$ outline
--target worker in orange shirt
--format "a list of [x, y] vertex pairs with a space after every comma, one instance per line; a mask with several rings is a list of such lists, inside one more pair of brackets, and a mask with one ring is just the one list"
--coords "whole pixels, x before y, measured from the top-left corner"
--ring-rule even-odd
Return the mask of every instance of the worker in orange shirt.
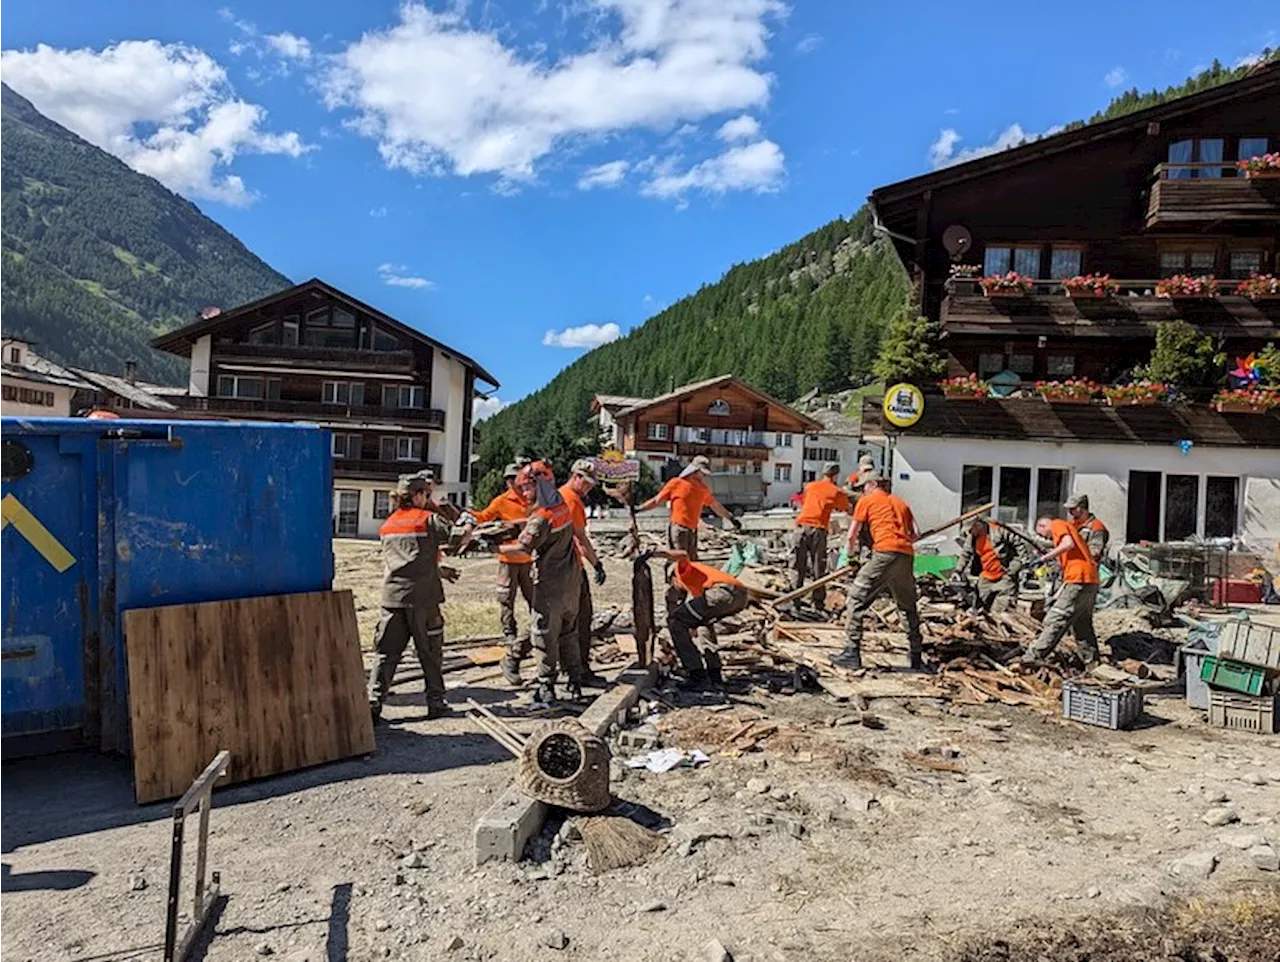
[[1009, 609], [1017, 597], [1017, 575], [1027, 562], [1034, 561], [1034, 549], [999, 525], [993, 531], [985, 519], [977, 518], [969, 525], [953, 576], [956, 582], [966, 583], [976, 560], [979, 567], [977, 585], [977, 609], [983, 612], [1001, 612]]
[[[795, 521], [791, 586], [792, 590], [798, 589], [810, 578], [820, 578], [828, 572], [828, 535], [832, 511], [851, 512], [850, 497], [834, 482], [840, 471], [839, 463], [826, 463], [822, 477], [805, 485], [801, 509]], [[825, 598], [825, 588], [816, 588], [811, 595], [816, 608], [822, 609]]]
[[[497, 588], [500, 622], [507, 651], [501, 665], [505, 680], [515, 688], [521, 684], [519, 665], [532, 649], [529, 633], [519, 634], [515, 609], [517, 593], [523, 598], [532, 618], [534, 591], [532, 558], [528, 553], [513, 550], [499, 555]], [[464, 538], [469, 539], [472, 529], [478, 524], [500, 521], [522, 526], [530, 512], [530, 505], [515, 484], [520, 466], [513, 462], [504, 469], [505, 490], [493, 498], [485, 508], [464, 518]]]
[[[687, 598], [668, 613], [668, 630], [685, 675], [683, 687], [693, 690], [705, 690], [722, 684], [721, 665], [715, 643], [714, 623], [742, 611], [750, 601], [746, 586], [729, 574], [711, 566], [692, 561], [685, 552], [678, 550], [657, 550], [640, 555], [641, 561], [657, 555], [673, 561], [673, 575]], [[701, 650], [693, 639], [695, 631], [703, 643]]]
[[1039, 638], [1025, 652], [1029, 661], [1042, 661], [1056, 648], [1069, 628], [1073, 632], [1079, 653], [1088, 669], [1100, 660], [1097, 637], [1093, 623], [1093, 614], [1099, 587], [1099, 571], [1084, 535], [1072, 522], [1042, 517], [1036, 523], [1036, 534], [1051, 541], [1054, 547], [1036, 562], [1042, 565], [1056, 559], [1061, 569], [1064, 583], [1046, 614]]
[[1084, 536], [1095, 564], [1101, 564], [1105, 556], [1109, 543], [1110, 533], [1101, 520], [1091, 513], [1088, 496], [1083, 493], [1069, 497], [1063, 506], [1067, 509], [1069, 519]]
[[[592, 567], [596, 586], [604, 586], [606, 579], [606, 572], [587, 531], [587, 515], [584, 499], [596, 485], [597, 479], [594, 465], [589, 459], [579, 459], [572, 465], [569, 481], [558, 490], [572, 513], [575, 539], [580, 559]], [[581, 572], [577, 622], [577, 636], [582, 672], [579, 678], [581, 685], [588, 687], [604, 687], [607, 683], [605, 679], [590, 670], [590, 656], [594, 610], [592, 602], [590, 580], [584, 567]]]
[[914, 543], [919, 537], [919, 529], [910, 508], [901, 499], [885, 490], [885, 479], [876, 470], [859, 474], [856, 485], [863, 492], [855, 507], [848, 537], [849, 557], [855, 557], [860, 533], [865, 526], [870, 529], [873, 550], [870, 558], [858, 571], [849, 594], [845, 650], [830, 660], [838, 666], [854, 669], [861, 668], [862, 617], [877, 597], [887, 590], [894, 599], [907, 632], [911, 670], [924, 670], [920, 621], [917, 605], [917, 592], [914, 576]]

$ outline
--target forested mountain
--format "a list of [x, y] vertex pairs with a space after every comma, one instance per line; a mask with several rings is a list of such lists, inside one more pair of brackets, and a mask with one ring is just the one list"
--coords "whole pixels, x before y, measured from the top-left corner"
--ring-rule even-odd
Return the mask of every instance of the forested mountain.
[[202, 306], [226, 307], [248, 301], [292, 283], [189, 202], [40, 114], [26, 99], [0, 83], [0, 184], [2, 188], [3, 325], [6, 335], [32, 338], [43, 357], [117, 374], [127, 358], [138, 359], [140, 376], [163, 382], [180, 382], [185, 377], [185, 362], [149, 349], [152, 336], [194, 320]]
[[589, 401], [595, 393], [651, 396], [692, 381], [733, 372], [777, 398], [792, 399], [814, 387], [828, 392], [868, 381], [883, 327], [905, 305], [909, 282], [890, 246], [872, 238], [870, 213], [864, 208], [851, 217], [837, 219], [772, 255], [731, 268], [720, 280], [670, 306], [621, 339], [585, 354], [541, 389], [481, 425], [481, 473], [498, 470], [513, 454], [528, 451], [566, 459], [576, 438], [591, 435], [587, 424]]

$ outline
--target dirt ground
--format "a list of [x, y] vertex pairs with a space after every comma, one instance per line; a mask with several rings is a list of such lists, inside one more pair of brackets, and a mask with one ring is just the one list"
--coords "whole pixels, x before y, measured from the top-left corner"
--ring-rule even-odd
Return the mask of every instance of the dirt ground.
[[[1280, 847], [1280, 738], [1212, 729], [1175, 694], [1149, 696], [1140, 728], [1116, 733], [1003, 706], [959, 706], [924, 698], [876, 698], [870, 706], [883, 727], [856, 725], [850, 708], [822, 694], [777, 695], [737, 677], [729, 702], [708, 697], [654, 718], [666, 745], [706, 751], [708, 764], [656, 774], [615, 765], [615, 795], [651, 809], [669, 828], [666, 848], [641, 865], [594, 875], [581, 842], [551, 843], [560, 821], [550, 822], [525, 863], [473, 865], [474, 823], [512, 781], [514, 761], [461, 717], [425, 721], [416, 665], [410, 664], [389, 704], [375, 755], [217, 792], [209, 864], [221, 872], [224, 899], [196, 957], [223, 961], [277, 956], [290, 962], [349, 960], [702, 960], [708, 940], [717, 938], [739, 962], [936, 960], [942, 962], [1221, 960], [1277, 962], [1280, 925], [1280, 873], [1257, 868], [1246, 848], [1263, 838]], [[2, 781], [4, 875], [0, 919], [6, 961], [156, 959], [163, 926], [171, 822], [167, 805], [135, 807], [125, 763], [98, 755], [64, 755], [5, 762]], [[468, 561], [448, 603], [449, 637], [496, 633], [491, 561]], [[376, 617], [377, 560], [374, 546], [340, 542], [337, 586], [355, 589], [366, 644]], [[536, 720], [486, 669], [450, 674], [453, 701], [474, 696], [527, 732]], [[733, 733], [765, 714], [779, 731], [744, 755], [725, 747]], [[627, 602], [627, 565], [612, 562], [602, 604]], [[959, 771], [919, 767], [921, 751]], [[1121, 617], [1103, 636], [1133, 628]]]

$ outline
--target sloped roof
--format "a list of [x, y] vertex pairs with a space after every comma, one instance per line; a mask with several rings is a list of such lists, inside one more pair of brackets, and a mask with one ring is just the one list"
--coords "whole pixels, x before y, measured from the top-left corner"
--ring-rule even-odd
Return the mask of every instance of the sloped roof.
[[858, 423], [838, 409], [822, 408], [810, 412], [810, 416], [822, 424], [822, 430], [816, 433], [835, 436], [856, 437], [860, 436], [860, 428]]
[[[6, 362], [2, 365], [3, 373], [12, 376], [26, 378], [35, 382], [80, 389], [90, 387], [75, 372], [37, 354], [28, 346], [23, 356], [23, 363], [18, 365]], [[17, 340], [29, 345], [31, 343], [17, 338], [5, 338], [6, 341]]]
[[821, 425], [811, 417], [772, 397], [757, 390], [733, 375], [724, 375], [688, 384], [654, 398], [642, 400], [616, 413], [615, 418], [629, 417], [654, 406], [690, 395], [706, 388], [732, 384], [769, 405], [783, 409], [802, 422], [807, 423], [812, 431], [817, 431]]
[[593, 397], [592, 404], [593, 411], [602, 408], [610, 410], [627, 408], [646, 403], [648, 399], [639, 397], [603, 394], [598, 394]]
[[131, 383], [126, 378], [75, 368], [77, 374], [92, 385], [130, 401], [135, 405], [144, 409], [166, 411], [178, 410], [175, 405], [164, 400], [155, 393], [158, 386], [139, 381]]
[[470, 357], [334, 287], [316, 277], [304, 282], [179, 328], [153, 339], [152, 346], [157, 349], [184, 356], [188, 356], [193, 343], [202, 336], [213, 333], [226, 324], [310, 290], [319, 291], [357, 311], [368, 314], [397, 332], [450, 354], [475, 371], [476, 376], [497, 388], [501, 385], [491, 374]]

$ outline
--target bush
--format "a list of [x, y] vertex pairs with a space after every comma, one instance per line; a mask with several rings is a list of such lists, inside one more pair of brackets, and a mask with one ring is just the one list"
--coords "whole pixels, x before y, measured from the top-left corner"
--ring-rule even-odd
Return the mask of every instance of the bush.
[[882, 341], [880, 351], [873, 367], [874, 374], [889, 384], [903, 381], [920, 385], [935, 381], [947, 371], [947, 363], [940, 347], [940, 331], [937, 325], [922, 317], [918, 317], [904, 311], [895, 317], [889, 324]]
[[1216, 386], [1221, 381], [1225, 362], [1225, 355], [1216, 350], [1211, 336], [1201, 334], [1188, 322], [1180, 320], [1161, 323], [1157, 329], [1155, 344], [1149, 363], [1134, 370], [1136, 378], [1172, 385], [1183, 390]]

